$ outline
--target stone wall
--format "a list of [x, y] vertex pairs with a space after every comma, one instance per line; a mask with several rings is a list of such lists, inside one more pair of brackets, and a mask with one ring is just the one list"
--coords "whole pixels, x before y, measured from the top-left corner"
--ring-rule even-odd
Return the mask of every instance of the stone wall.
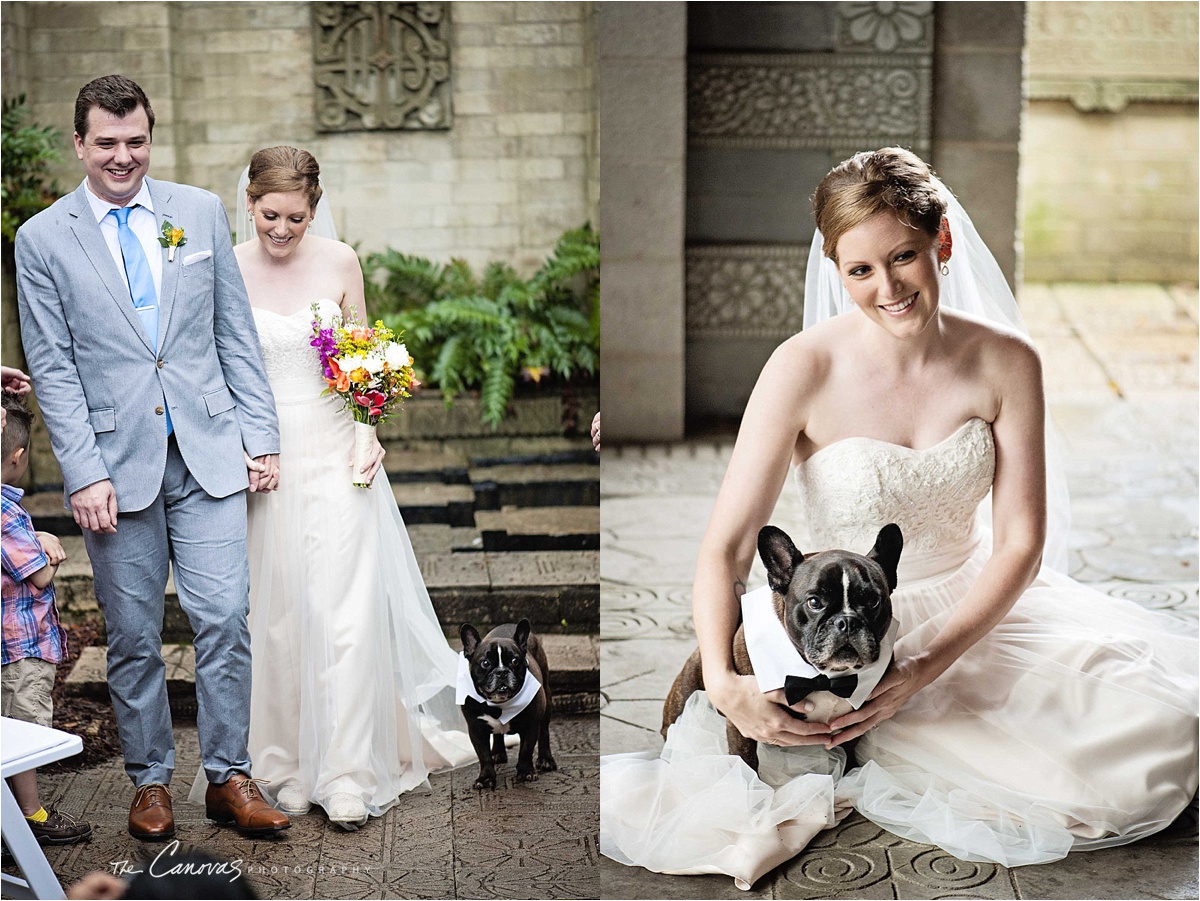
[[[598, 219], [599, 185], [595, 92], [594, 5], [590, 2], [454, 2], [449, 7], [453, 122], [449, 131], [317, 133], [314, 120], [312, 4], [295, 2], [152, 2], [2, 3], [4, 95], [27, 94], [39, 123], [57, 125], [69, 138], [74, 97], [86, 80], [115, 71], [131, 76], [147, 91], [157, 116], [151, 175], [213, 189], [232, 210], [238, 175], [255, 149], [286, 142], [307, 148], [319, 159], [341, 237], [366, 251], [390, 247], [439, 259], [459, 256], [475, 264], [500, 258], [527, 272], [540, 264], [561, 232]], [[68, 145], [60, 187], [73, 189], [83, 174]]]
[[1180, 2], [1032, 2], [1028, 4], [1028, 107], [1023, 134], [1021, 182], [1025, 280], [1034, 281], [1143, 281], [1193, 283], [1197, 281], [1198, 155], [1197, 88], [1197, 4]]
[[602, 176], [604, 196], [600, 229], [604, 240], [602, 258], [603, 323], [601, 361], [605, 440], [676, 440], [684, 436], [684, 263], [686, 4], [681, 2], [604, 3], [599, 29], [600, 115], [604, 145]]

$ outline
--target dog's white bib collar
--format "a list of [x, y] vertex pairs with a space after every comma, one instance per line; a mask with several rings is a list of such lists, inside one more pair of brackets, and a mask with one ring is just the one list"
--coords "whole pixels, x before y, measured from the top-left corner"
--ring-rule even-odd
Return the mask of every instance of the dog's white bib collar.
[[501, 713], [498, 719], [501, 724], [507, 724], [524, 710], [533, 701], [542, 685], [532, 672], [527, 671], [521, 690], [507, 701], [499, 705], [481, 696], [475, 686], [470, 674], [469, 659], [460, 651], [456, 677], [456, 704], [461, 706], [468, 697], [491, 707], [499, 708]]
[[[772, 591], [768, 585], [742, 595], [742, 608], [744, 636], [756, 679], [762, 692], [783, 688], [787, 676], [815, 677], [821, 673], [803, 658], [792, 642], [774, 610]], [[898, 622], [894, 617], [881, 644], [879, 659], [876, 663], [856, 673], [858, 680], [857, 688], [847, 700], [856, 710], [866, 701], [882, 677], [891, 660], [898, 631]]]

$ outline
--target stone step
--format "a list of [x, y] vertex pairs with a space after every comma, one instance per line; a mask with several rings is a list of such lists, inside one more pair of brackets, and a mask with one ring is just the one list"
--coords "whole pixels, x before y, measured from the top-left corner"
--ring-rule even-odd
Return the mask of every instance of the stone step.
[[[448, 635], [456, 635], [462, 622], [506, 622], [528, 617], [536, 631], [550, 633], [585, 633], [599, 629], [599, 551], [591, 550], [487, 552], [481, 549], [473, 554], [452, 550], [418, 552], [419, 565], [437, 615]], [[67, 623], [103, 622], [92, 583], [92, 572], [81, 536], [66, 536], [61, 540], [68, 557], [55, 576], [60, 614]], [[177, 600], [173, 579], [169, 577], [166, 592], [163, 634], [167, 642], [191, 641], [191, 627]], [[447, 527], [446, 535], [465, 539], [471, 532]]]
[[473, 487], [468, 484], [445, 484], [427, 481], [393, 482], [391, 487], [405, 524], [422, 524], [437, 523], [460, 527], [472, 526], [477, 500]]
[[[443, 524], [456, 527], [473, 527], [475, 510], [498, 510], [506, 506], [537, 507], [599, 506], [599, 467], [597, 462], [578, 462], [581, 455], [571, 450], [558, 450], [543, 456], [481, 457], [482, 465], [463, 452], [432, 449], [415, 449], [395, 453], [397, 466], [389, 460], [388, 472], [391, 488], [406, 524]], [[69, 511], [63, 507], [61, 490], [52, 489], [27, 492], [23, 502], [39, 529], [61, 536], [82, 534]], [[596, 548], [597, 540], [567, 545], [534, 542], [517, 545], [524, 550], [553, 547]]]
[[532, 507], [599, 506], [599, 466], [595, 464], [517, 464], [472, 467], [469, 472], [477, 510], [499, 510], [507, 506]]
[[[541, 636], [550, 668], [553, 710], [560, 715], [595, 713], [599, 708], [599, 667], [598, 638], [594, 635], [566, 635], [546, 634]], [[190, 717], [196, 715], [195, 680], [195, 652], [191, 644], [163, 644], [162, 654], [166, 669], [168, 695], [173, 714]], [[70, 695], [104, 701], [108, 700], [106, 646], [97, 645], [84, 649], [64, 682], [64, 692]], [[457, 652], [462, 649], [456, 638], [450, 642]]]
[[434, 482], [452, 485], [469, 485], [468, 472], [470, 462], [468, 456], [463, 452], [446, 448], [414, 449], [401, 442], [382, 442], [385, 449], [384, 467], [391, 483]]
[[599, 506], [545, 507], [525, 507], [505, 506], [500, 511], [480, 510], [475, 513], [475, 522], [481, 541], [482, 549], [488, 551], [556, 550], [599, 550], [600, 512]]

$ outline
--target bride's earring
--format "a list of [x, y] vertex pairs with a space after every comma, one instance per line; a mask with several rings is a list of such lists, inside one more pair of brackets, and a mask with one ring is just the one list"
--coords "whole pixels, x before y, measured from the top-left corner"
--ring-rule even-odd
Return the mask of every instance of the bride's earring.
[[949, 276], [949, 271], [948, 262], [952, 253], [952, 236], [950, 231], [948, 219], [943, 216], [937, 237], [938, 245], [938, 253], [939, 271], [944, 276]]

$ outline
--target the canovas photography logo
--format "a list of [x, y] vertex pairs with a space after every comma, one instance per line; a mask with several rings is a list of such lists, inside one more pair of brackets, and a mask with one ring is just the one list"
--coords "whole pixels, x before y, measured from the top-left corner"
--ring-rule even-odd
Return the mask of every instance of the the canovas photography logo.
[[230, 861], [205, 860], [201, 861], [192, 859], [177, 861], [173, 859], [180, 848], [180, 842], [177, 838], [169, 843], [147, 864], [143, 861], [118, 860], [110, 862], [110, 868], [115, 876], [129, 878], [145, 873], [152, 877], [159, 878], [172, 875], [207, 876], [215, 877], [228, 876], [230, 883], [242, 876], [243, 862], [240, 858]]

